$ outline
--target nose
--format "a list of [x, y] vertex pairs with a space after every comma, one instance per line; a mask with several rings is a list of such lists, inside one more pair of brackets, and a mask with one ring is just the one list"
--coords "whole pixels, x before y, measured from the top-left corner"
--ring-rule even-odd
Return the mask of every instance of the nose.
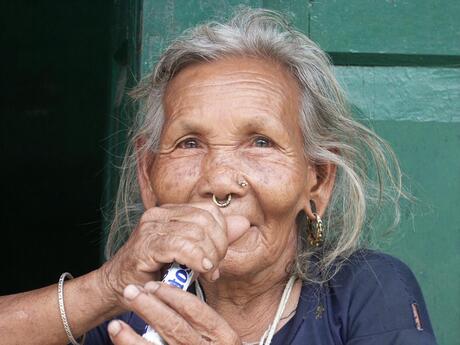
[[226, 200], [228, 195], [231, 194], [233, 199], [242, 197], [247, 193], [248, 185], [247, 180], [242, 172], [240, 172], [238, 168], [238, 162], [230, 158], [231, 153], [222, 153], [218, 158], [216, 154], [211, 157], [207, 157], [203, 165], [203, 174], [198, 187], [198, 192], [201, 198], [210, 199], [214, 196], [219, 200]]

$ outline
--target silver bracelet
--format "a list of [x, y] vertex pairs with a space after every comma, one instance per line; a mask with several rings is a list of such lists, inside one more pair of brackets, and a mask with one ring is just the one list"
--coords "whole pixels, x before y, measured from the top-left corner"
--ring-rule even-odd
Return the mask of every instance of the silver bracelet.
[[73, 280], [73, 276], [69, 273], [65, 271], [60, 277], [58, 284], [58, 300], [61, 319], [64, 327], [64, 329], [71, 344], [76, 345], [83, 345], [85, 340], [85, 335], [83, 335], [81, 339], [82, 343], [80, 344], [74, 337], [71, 331], [67, 318], [64, 306], [64, 302], [63, 289], [64, 282], [67, 277]]

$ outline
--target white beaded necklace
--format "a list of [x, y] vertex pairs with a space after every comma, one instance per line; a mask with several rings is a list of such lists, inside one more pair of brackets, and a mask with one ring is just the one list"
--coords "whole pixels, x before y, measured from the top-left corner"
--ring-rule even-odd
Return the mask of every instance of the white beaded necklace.
[[[243, 342], [242, 345], [270, 345], [279, 323], [285, 310], [287, 304], [289, 300], [293, 287], [296, 281], [296, 276], [291, 276], [284, 290], [276, 313], [272, 323], [269, 326], [259, 341], [260, 342]], [[203, 301], [205, 301], [203, 292], [200, 285], [197, 279], [196, 284], [196, 292], [198, 297]]]

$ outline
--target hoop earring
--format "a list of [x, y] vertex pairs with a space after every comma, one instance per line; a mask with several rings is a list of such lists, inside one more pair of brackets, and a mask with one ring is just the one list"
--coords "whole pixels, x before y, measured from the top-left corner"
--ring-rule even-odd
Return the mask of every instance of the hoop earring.
[[322, 245], [324, 240], [323, 238], [324, 232], [323, 222], [322, 221], [320, 217], [317, 213], [312, 213], [315, 217], [315, 221], [309, 220], [308, 221], [308, 225], [307, 229], [308, 237], [309, 244], [314, 247], [318, 247]]

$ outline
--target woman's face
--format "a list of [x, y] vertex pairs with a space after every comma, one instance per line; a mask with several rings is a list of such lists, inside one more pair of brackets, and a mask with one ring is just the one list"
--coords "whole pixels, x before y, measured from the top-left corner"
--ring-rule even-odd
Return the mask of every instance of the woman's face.
[[[232, 200], [228, 207], [220, 209], [224, 215], [244, 215], [252, 225], [244, 235], [230, 246], [226, 256], [220, 267], [221, 277], [254, 273], [280, 266], [283, 270], [296, 253], [296, 217], [308, 202], [310, 191], [316, 182], [316, 173], [303, 154], [303, 141], [298, 119], [300, 99], [300, 93], [297, 83], [284, 67], [265, 60], [236, 57], [215, 62], [190, 65], [177, 74], [168, 85], [164, 101], [165, 121], [159, 150], [149, 171], [150, 182], [158, 205], [173, 203], [212, 202], [212, 194], [223, 200], [231, 192]], [[249, 183], [244, 189], [237, 183], [243, 179]]]

